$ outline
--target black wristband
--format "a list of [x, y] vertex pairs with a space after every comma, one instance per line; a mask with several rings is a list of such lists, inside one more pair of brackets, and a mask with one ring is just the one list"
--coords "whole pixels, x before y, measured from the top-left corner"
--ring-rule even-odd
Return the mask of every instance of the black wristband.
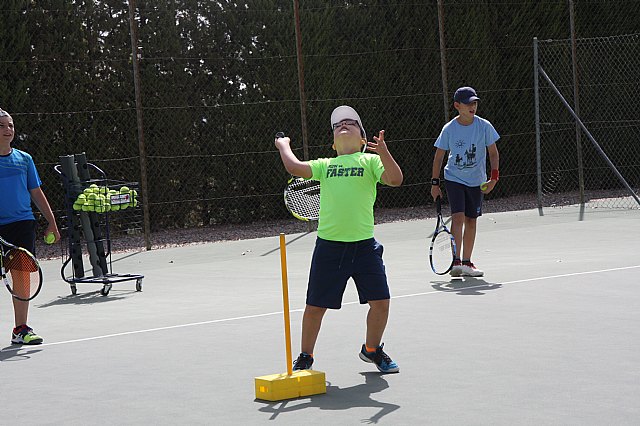
[[440, 184], [440, 179], [438, 178], [432, 178], [431, 181], [432, 186], [439, 186]]

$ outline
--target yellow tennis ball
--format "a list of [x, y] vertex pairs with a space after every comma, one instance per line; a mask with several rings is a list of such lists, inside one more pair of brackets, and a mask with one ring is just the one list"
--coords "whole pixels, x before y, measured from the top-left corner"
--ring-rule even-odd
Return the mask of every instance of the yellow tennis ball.
[[484, 183], [480, 185], [480, 189], [483, 191], [485, 191], [487, 188], [487, 183]]
[[82, 210], [84, 203], [77, 203], [77, 202], [73, 204], [73, 210], [78, 211]]
[[44, 237], [45, 244], [53, 244], [55, 241], [55, 235], [51, 232]]

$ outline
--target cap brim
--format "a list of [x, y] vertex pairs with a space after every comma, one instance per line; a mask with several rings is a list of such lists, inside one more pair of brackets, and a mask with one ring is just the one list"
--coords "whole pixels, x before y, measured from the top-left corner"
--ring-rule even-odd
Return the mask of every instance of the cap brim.
[[476, 96], [472, 96], [465, 100], [459, 100], [458, 102], [465, 104], [468, 104], [472, 102], [480, 100], [480, 98]]
[[352, 107], [346, 106], [340, 106], [333, 111], [331, 115], [331, 125], [335, 124], [347, 119], [355, 120], [361, 123], [360, 117], [357, 113]]
[[331, 122], [332, 128], [334, 124], [339, 123], [344, 120], [354, 120], [358, 122], [363, 138], [366, 139], [366, 133], [362, 124], [360, 117], [356, 111], [350, 106], [343, 105], [334, 109], [331, 115]]

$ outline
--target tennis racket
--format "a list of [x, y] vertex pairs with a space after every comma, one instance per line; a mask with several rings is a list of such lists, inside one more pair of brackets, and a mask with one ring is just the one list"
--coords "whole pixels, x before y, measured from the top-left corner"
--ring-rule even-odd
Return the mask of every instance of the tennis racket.
[[43, 281], [43, 275], [39, 263], [35, 257], [27, 250], [9, 243], [0, 237], [0, 270], [2, 278], [8, 290], [14, 298], [23, 301], [27, 301], [31, 300], [37, 296], [41, 289]]
[[[318, 181], [305, 179], [300, 177], [291, 176], [284, 190], [284, 203], [289, 212], [296, 218], [303, 221], [317, 221], [319, 217], [320, 205], [320, 185]], [[284, 132], [279, 132], [274, 136], [277, 138], [285, 137]]]
[[452, 268], [454, 262], [456, 251], [456, 245], [453, 237], [443, 220], [441, 208], [441, 198], [437, 196], [436, 200], [437, 222], [435, 230], [431, 241], [429, 258], [431, 267], [434, 273], [441, 275], [447, 274]]

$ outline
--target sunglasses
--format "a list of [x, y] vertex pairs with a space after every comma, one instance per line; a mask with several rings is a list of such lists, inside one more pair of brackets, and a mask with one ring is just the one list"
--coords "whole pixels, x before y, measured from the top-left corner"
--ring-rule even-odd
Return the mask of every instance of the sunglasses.
[[350, 119], [346, 119], [336, 123], [332, 124], [332, 129], [335, 130], [342, 126], [343, 125], [359, 126], [358, 122], [359, 121]]

